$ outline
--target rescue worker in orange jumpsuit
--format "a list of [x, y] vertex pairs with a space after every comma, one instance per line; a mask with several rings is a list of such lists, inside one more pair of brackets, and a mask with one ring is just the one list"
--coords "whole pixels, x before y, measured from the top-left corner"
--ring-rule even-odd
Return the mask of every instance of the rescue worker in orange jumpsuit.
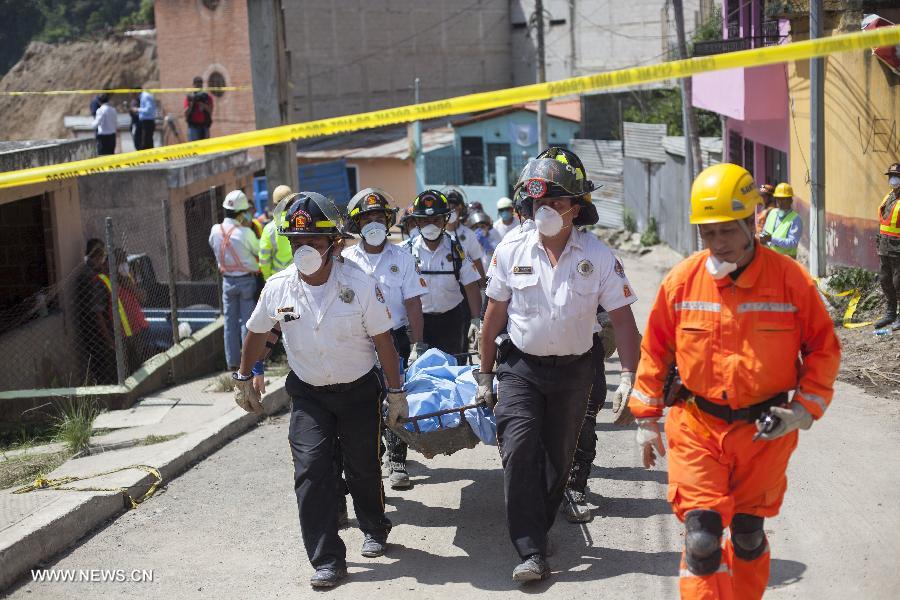
[[[682, 261], [664, 278], [650, 315], [629, 406], [638, 423], [637, 440], [647, 469], [665, 452], [658, 423], [665, 406], [671, 406], [665, 424], [669, 455], [668, 499], [677, 517], [685, 524], [685, 545], [680, 568], [680, 591], [683, 599], [761, 599], [769, 577], [770, 552], [763, 527], [764, 518], [778, 514], [787, 484], [785, 469], [798, 441], [798, 429], [807, 429], [823, 415], [831, 400], [840, 360], [840, 346], [831, 320], [811, 277], [797, 262], [761, 245], [754, 237], [754, 212], [761, 199], [749, 171], [732, 164], [718, 164], [705, 169], [694, 182], [691, 193], [691, 224], [698, 224], [706, 249]], [[729, 526], [732, 534], [722, 544], [723, 530]]]

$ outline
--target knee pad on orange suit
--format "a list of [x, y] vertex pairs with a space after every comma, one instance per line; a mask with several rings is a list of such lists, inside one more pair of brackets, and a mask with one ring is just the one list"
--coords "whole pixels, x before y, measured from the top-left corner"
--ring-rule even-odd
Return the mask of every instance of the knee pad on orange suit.
[[763, 517], [739, 513], [734, 516], [731, 525], [731, 531], [732, 545], [734, 549], [734, 555], [738, 558], [745, 561], [752, 561], [764, 554], [768, 546], [763, 526], [764, 521]]
[[702, 509], [696, 509], [687, 512], [684, 519], [685, 527], [685, 561], [689, 570], [695, 575], [700, 576], [711, 575], [719, 569], [722, 555], [721, 540], [723, 529], [722, 519], [717, 511]]

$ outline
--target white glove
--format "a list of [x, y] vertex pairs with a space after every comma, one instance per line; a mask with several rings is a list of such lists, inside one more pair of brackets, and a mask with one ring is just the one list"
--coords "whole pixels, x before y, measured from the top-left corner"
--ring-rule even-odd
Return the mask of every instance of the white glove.
[[387, 425], [390, 427], [396, 427], [400, 418], [409, 418], [409, 412], [406, 392], [402, 390], [396, 391], [391, 391], [387, 392], [388, 411]]
[[261, 401], [260, 393], [254, 385], [253, 378], [245, 380], [233, 380], [234, 384], [234, 396], [236, 404], [246, 411], [261, 414], [264, 410]]
[[473, 371], [473, 375], [478, 385], [475, 398], [477, 402], [484, 402], [492, 411], [497, 403], [496, 395], [493, 390], [493, 382], [495, 377], [495, 373], [483, 373], [476, 369]]
[[[801, 429], [806, 430], [810, 428], [813, 422], [813, 417], [800, 402], [790, 402], [787, 407], [773, 407], [769, 409], [770, 414], [780, 420], [773, 430], [767, 433], [761, 433], [757, 434], [759, 439], [771, 441], [787, 434], [797, 429]], [[758, 430], [761, 427], [757, 425]]]
[[478, 317], [472, 317], [467, 336], [470, 343], [475, 345], [476, 349], [478, 344], [480, 336], [481, 323], [481, 319]]
[[412, 343], [409, 357], [407, 363], [408, 365], [412, 365], [415, 361], [427, 351], [429, 347], [427, 343], [421, 342]]
[[612, 401], [612, 406], [614, 417], [614, 424], [621, 426], [629, 425], [634, 422], [634, 418], [628, 406], [628, 401], [634, 386], [634, 373], [629, 371], [622, 371], [620, 375], [620, 382], [618, 387], [614, 393]]
[[641, 447], [643, 463], [644, 467], [649, 469], [656, 465], [656, 455], [665, 456], [665, 448], [662, 442], [661, 432], [659, 427], [658, 418], [642, 418], [636, 420], [638, 425], [636, 436], [636, 442]]

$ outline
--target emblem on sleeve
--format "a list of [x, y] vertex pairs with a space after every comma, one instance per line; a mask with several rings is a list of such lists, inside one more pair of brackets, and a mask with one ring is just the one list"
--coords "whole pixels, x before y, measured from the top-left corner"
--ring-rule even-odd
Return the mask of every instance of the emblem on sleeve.
[[630, 297], [634, 294], [633, 293], [629, 285], [624, 285], [623, 288], [623, 296], [626, 298]]
[[532, 266], [513, 266], [513, 275], [528, 274], [532, 274], [533, 270]]
[[594, 271], [594, 267], [591, 261], [585, 259], [580, 261], [577, 265], [577, 270], [581, 275], [586, 277], [590, 275]]
[[379, 302], [383, 304], [385, 303], [385, 299], [383, 293], [380, 288], [381, 287], [376, 286], [375, 289], [375, 294], [376, 298]]
[[342, 287], [339, 293], [340, 298], [343, 302], [348, 304], [352, 302], [355, 296], [355, 292], [351, 288], [347, 287]]
[[390, 270], [393, 273], [397, 273], [399, 272], [399, 268], [398, 265], [394, 264], [396, 265], [391, 265]]
[[614, 267], [615, 273], [624, 279], [626, 277], [624, 267], [618, 258], [616, 258]]

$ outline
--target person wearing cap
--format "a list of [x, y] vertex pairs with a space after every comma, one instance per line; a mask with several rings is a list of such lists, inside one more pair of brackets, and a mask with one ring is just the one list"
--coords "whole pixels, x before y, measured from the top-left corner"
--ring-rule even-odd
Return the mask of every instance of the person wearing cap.
[[[292, 263], [292, 252], [287, 237], [277, 235], [279, 223], [279, 215], [274, 215], [272, 219], [265, 225], [260, 236], [259, 251], [259, 258], [260, 270], [264, 280], [268, 280], [272, 275], [282, 270]], [[273, 207], [277, 207], [281, 201], [292, 193], [288, 185], [279, 185], [273, 191]]]
[[766, 222], [768, 216], [771, 211], [776, 208], [776, 203], [773, 194], [775, 190], [775, 186], [768, 184], [764, 184], [759, 187], [759, 193], [763, 201], [757, 213], [756, 226], [757, 237], [763, 235]]
[[252, 312], [257, 291], [256, 275], [259, 271], [259, 242], [250, 225], [254, 215], [246, 195], [240, 190], [233, 190], [227, 194], [222, 204], [225, 214], [223, 222], [212, 226], [208, 240], [223, 279], [222, 298], [226, 363], [230, 370], [236, 369], [240, 359], [241, 342], [246, 335], [246, 322]]
[[493, 228], [500, 236], [502, 240], [509, 232], [514, 230], [519, 224], [519, 220], [514, 214], [514, 206], [512, 200], [506, 196], [498, 200], [497, 204], [498, 218], [493, 224]]
[[481, 301], [479, 285], [480, 277], [475, 266], [476, 261], [465, 251], [460, 240], [445, 231], [452, 211], [447, 198], [441, 191], [429, 189], [416, 196], [410, 218], [412, 226], [419, 230], [420, 234], [407, 240], [401, 247], [412, 254], [428, 291], [421, 298], [423, 314], [423, 339], [429, 348], [436, 348], [450, 355], [460, 355], [466, 352], [466, 328], [480, 328]]
[[471, 229], [465, 225], [468, 215], [468, 210], [463, 192], [456, 188], [450, 188], [444, 192], [451, 210], [446, 227], [446, 232], [457, 239], [474, 265], [481, 278], [480, 284], [484, 284], [485, 274], [481, 261], [484, 252]]
[[768, 212], [764, 223], [763, 232], [759, 238], [761, 242], [777, 252], [796, 259], [798, 246], [802, 235], [803, 227], [802, 221], [792, 207], [793, 199], [793, 193], [792, 186], [787, 183], [779, 183], [774, 190], [773, 195], [777, 208]]
[[[517, 191], [533, 202], [535, 228], [513, 243], [501, 243], [495, 251], [487, 290], [488, 304], [481, 334], [481, 365], [474, 375], [477, 382], [476, 398], [494, 410], [504, 475], [505, 505], [510, 538], [521, 560], [512, 573], [514, 581], [525, 582], [544, 579], [551, 573], [546, 559], [548, 551], [548, 533], [560, 508], [595, 374], [592, 346], [598, 304], [607, 308], [614, 325], [622, 370], [617, 396], [621, 407], [630, 393], [632, 375], [638, 363], [639, 335], [630, 306], [637, 297], [609, 248], [593, 234], [577, 228], [598, 222], [598, 214], [589, 197], [596, 186], [586, 178], [581, 160], [571, 151], [552, 147], [526, 165], [516, 185]], [[495, 341], [506, 326], [509, 337]], [[498, 379], [498, 392], [494, 394], [494, 378]]]
[[[690, 223], [697, 226], [705, 249], [683, 260], [665, 276], [652, 306], [641, 348], [639, 366], [629, 405], [638, 422], [637, 440], [646, 469], [668, 450], [668, 500], [684, 529], [679, 585], [683, 600], [761, 599], [768, 583], [771, 555], [764, 520], [778, 515], [787, 487], [786, 468], [802, 434], [823, 416], [832, 400], [841, 353], [834, 325], [813, 279], [799, 263], [760, 244], [754, 237], [755, 208], [762, 201], [749, 171], [737, 165], [722, 162], [704, 169], [692, 184]], [[663, 444], [659, 421], [668, 406], [664, 429], [668, 446]], [[822, 455], [821, 468], [829, 469]]]
[[[429, 347], [423, 341], [423, 318], [421, 297], [428, 292], [424, 279], [417, 271], [415, 259], [400, 247], [388, 242], [389, 231], [396, 221], [397, 208], [392, 208], [393, 201], [386, 191], [376, 188], [366, 188], [357, 193], [347, 205], [348, 219], [348, 232], [358, 234], [361, 238], [359, 243], [344, 250], [342, 255], [347, 261], [356, 265], [376, 280], [385, 297], [393, 321], [392, 338], [400, 356], [409, 366]], [[407, 444], [389, 429], [384, 429], [384, 435], [389, 473], [389, 483], [392, 489], [408, 489], [411, 485], [406, 466]]]
[[251, 385], [251, 367], [263, 355], [271, 327], [280, 322], [290, 372], [284, 385], [292, 401], [289, 441], [294, 464], [294, 481], [303, 543], [315, 572], [309, 582], [316, 588], [334, 587], [346, 576], [346, 548], [338, 533], [340, 490], [336, 481], [334, 457], [338, 443], [359, 526], [365, 536], [360, 553], [367, 558], [385, 554], [391, 522], [385, 515], [379, 452], [383, 390], [378, 364], [384, 376], [388, 406], [387, 423], [392, 426], [409, 413], [392, 334], [393, 323], [385, 294], [376, 281], [354, 265], [334, 259], [332, 249], [336, 241], [350, 237], [335, 203], [312, 191], [289, 196], [280, 217], [279, 234], [288, 237], [293, 251], [293, 265], [270, 277], [250, 318], [239, 370], [232, 375], [236, 383], [235, 401], [247, 412], [262, 413], [260, 393]]
[[895, 331], [900, 330], [900, 318], [898, 318], [898, 296], [900, 296], [900, 163], [893, 163], [885, 173], [890, 190], [883, 199], [878, 209], [879, 231], [876, 240], [876, 249], [880, 263], [880, 273], [879, 278], [886, 302], [885, 312], [882, 318], [875, 322], [874, 327], [878, 329], [890, 326]]

